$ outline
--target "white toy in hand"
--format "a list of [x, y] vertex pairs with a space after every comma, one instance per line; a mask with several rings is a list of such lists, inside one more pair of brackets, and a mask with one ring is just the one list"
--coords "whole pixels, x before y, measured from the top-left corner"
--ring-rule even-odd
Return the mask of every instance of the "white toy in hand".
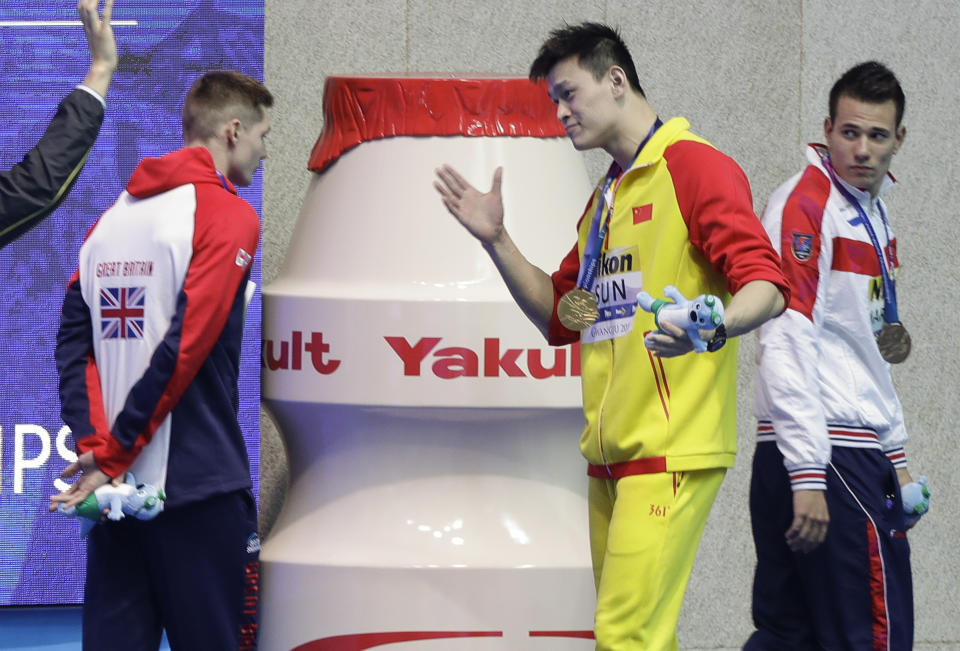
[[911, 524], [915, 522], [929, 510], [931, 492], [927, 484], [927, 478], [924, 476], [901, 487], [901, 493], [904, 511], [907, 517], [907, 521]]
[[656, 326], [663, 332], [661, 323], [666, 322], [676, 325], [686, 332], [696, 352], [705, 352], [709, 343], [700, 337], [700, 330], [713, 330], [723, 323], [724, 309], [721, 299], [715, 295], [703, 294], [689, 301], [675, 286], [669, 285], [664, 288], [664, 295], [673, 302], [655, 299], [645, 291], [637, 293], [637, 305], [645, 311], [654, 313]]
[[58, 505], [58, 512], [68, 516], [83, 518], [81, 536], [85, 536], [94, 525], [102, 519], [104, 511], [108, 509], [107, 518], [114, 521], [120, 520], [128, 515], [141, 520], [150, 520], [162, 512], [165, 498], [164, 491], [148, 484], [137, 484], [134, 475], [128, 472], [125, 477], [125, 482], [117, 486], [106, 484], [99, 487], [81, 503], [75, 507], [65, 507], [62, 503]]

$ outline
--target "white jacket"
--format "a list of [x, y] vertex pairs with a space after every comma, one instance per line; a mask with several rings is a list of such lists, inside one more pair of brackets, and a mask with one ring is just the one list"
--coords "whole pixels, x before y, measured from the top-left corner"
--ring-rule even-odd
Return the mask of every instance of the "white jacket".
[[[833, 446], [881, 448], [897, 467], [907, 467], [903, 446], [907, 438], [901, 405], [895, 391], [888, 363], [881, 356], [874, 337], [883, 324], [883, 289], [880, 262], [858, 212], [832, 183], [822, 161], [827, 149], [815, 144], [807, 149], [808, 167], [778, 188], [771, 196], [763, 215], [763, 224], [779, 254], [793, 293], [789, 307], [781, 316], [767, 322], [759, 331], [755, 411], [759, 422], [758, 441], [776, 440], [794, 489], [826, 489], [825, 472]], [[880, 213], [887, 214], [881, 200], [844, 183], [844, 187], [861, 203], [889, 260], [899, 269], [895, 238]], [[891, 176], [884, 180], [880, 196], [895, 183]]]

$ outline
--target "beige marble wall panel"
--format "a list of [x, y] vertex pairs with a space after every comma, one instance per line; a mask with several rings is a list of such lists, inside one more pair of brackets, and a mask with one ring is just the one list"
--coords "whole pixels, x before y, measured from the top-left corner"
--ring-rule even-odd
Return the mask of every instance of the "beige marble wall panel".
[[542, 42], [550, 30], [566, 23], [576, 23], [587, 20], [604, 21], [605, 7], [603, 0], [541, 2], [481, 0], [410, 0], [410, 64], [412, 70], [422, 72], [450, 72], [503, 73], [525, 76]]

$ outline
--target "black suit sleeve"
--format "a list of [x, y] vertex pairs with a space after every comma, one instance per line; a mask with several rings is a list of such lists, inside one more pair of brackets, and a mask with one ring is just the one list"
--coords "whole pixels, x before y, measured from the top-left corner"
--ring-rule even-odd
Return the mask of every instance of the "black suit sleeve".
[[79, 88], [74, 90], [63, 99], [40, 141], [28, 152], [20, 163], [8, 171], [0, 171], [0, 249], [31, 228], [55, 209], [65, 197], [76, 180], [98, 135], [104, 116], [103, 104], [88, 92]]

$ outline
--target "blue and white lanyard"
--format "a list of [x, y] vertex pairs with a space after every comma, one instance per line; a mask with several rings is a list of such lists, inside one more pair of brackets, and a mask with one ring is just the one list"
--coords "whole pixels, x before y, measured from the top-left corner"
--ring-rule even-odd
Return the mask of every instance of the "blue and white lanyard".
[[[889, 270], [887, 258], [880, 244], [876, 233], [866, 213], [858, 200], [842, 185], [833, 169], [829, 159], [825, 159], [823, 162], [835, 186], [847, 200], [856, 210], [870, 237], [871, 241], [880, 263], [884, 292], [884, 322], [889, 323], [899, 323], [895, 284], [893, 277], [893, 263], [891, 259]], [[877, 206], [886, 232], [889, 245], [891, 239], [889, 227], [882, 205], [878, 201]]]
[[[588, 289], [593, 287], [598, 267], [598, 262], [603, 242], [606, 236], [610, 220], [610, 210], [607, 211], [606, 219], [601, 220], [604, 206], [608, 197], [608, 193], [613, 182], [619, 175], [619, 167], [614, 162], [607, 173], [590, 229], [578, 275], [577, 288]], [[646, 136], [637, 149], [634, 160], [663, 123], [658, 117]], [[609, 206], [612, 210], [612, 200]]]

